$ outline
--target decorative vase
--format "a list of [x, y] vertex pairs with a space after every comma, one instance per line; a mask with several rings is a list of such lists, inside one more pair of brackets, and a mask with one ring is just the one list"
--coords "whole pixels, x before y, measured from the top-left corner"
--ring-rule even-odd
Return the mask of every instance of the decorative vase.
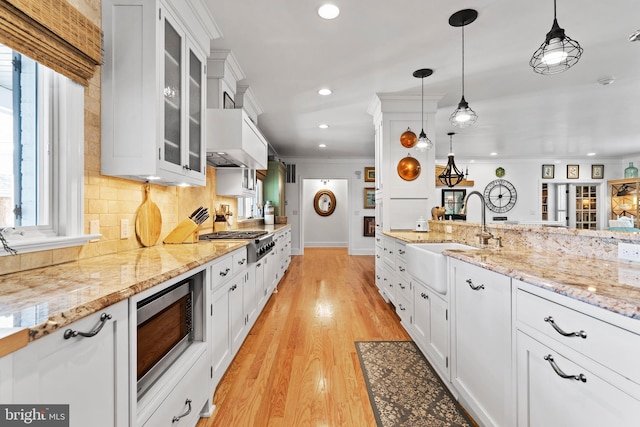
[[625, 169], [624, 174], [625, 178], [637, 178], [638, 176], [638, 168], [636, 168], [633, 164], [633, 162], [629, 162], [629, 166]]

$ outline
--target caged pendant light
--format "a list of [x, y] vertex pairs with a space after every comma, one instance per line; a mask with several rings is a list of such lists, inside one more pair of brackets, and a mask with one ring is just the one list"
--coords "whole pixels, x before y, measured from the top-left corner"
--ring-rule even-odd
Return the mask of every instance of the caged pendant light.
[[456, 134], [453, 132], [449, 132], [448, 134], [450, 138], [450, 150], [448, 156], [448, 161], [446, 167], [442, 173], [438, 177], [440, 182], [448, 187], [453, 187], [458, 184], [465, 179], [465, 174], [463, 174], [461, 170], [459, 170], [455, 164], [454, 158], [454, 154], [452, 148], [452, 136]]
[[579, 60], [583, 52], [583, 49], [578, 42], [565, 35], [565, 30], [559, 27], [556, 17], [556, 0], [554, 0], [554, 19], [551, 30], [546, 35], [545, 41], [541, 45], [534, 53], [529, 64], [536, 73], [548, 75], [560, 73], [575, 65]]
[[426, 136], [424, 129], [425, 125], [424, 118], [424, 78], [429, 76], [433, 74], [433, 70], [427, 68], [416, 70], [412, 75], [417, 78], [421, 78], [422, 83], [421, 98], [421, 113], [422, 129], [419, 135], [417, 143], [415, 147], [417, 151], [426, 151], [432, 148], [433, 144], [431, 140]]
[[479, 116], [470, 108], [464, 96], [464, 27], [469, 24], [475, 21], [478, 15], [477, 11], [472, 9], [464, 9], [453, 14], [449, 19], [449, 25], [462, 28], [462, 96], [457, 108], [450, 116], [449, 119], [452, 125], [461, 128], [465, 128], [474, 124]]

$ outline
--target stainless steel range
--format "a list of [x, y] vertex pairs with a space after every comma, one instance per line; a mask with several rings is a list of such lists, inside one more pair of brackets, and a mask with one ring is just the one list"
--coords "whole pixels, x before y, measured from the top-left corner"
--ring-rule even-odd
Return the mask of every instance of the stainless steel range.
[[273, 234], [263, 230], [230, 230], [228, 231], [221, 231], [205, 234], [199, 236], [199, 240], [234, 240], [236, 239], [251, 240], [247, 247], [248, 251], [248, 262], [250, 263], [255, 262], [268, 254], [275, 245], [273, 238]]

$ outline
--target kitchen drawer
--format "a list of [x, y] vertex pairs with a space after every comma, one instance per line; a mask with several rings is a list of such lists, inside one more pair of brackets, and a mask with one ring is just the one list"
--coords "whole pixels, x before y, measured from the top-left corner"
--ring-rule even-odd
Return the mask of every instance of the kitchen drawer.
[[386, 264], [383, 269], [383, 277], [384, 291], [390, 301], [395, 304], [397, 290], [398, 288], [396, 275]]
[[245, 247], [238, 251], [237, 251], [232, 254], [233, 275], [234, 275], [247, 269], [247, 248]]
[[411, 322], [413, 314], [412, 305], [403, 293], [399, 293], [396, 298], [395, 309], [398, 316], [400, 317], [401, 321], [407, 330]]
[[381, 249], [382, 249], [384, 245], [383, 240], [383, 235], [379, 233], [376, 233], [375, 236], [375, 245]]
[[395, 242], [395, 246], [396, 262], [400, 261], [401, 262], [405, 262], [406, 246], [407, 245], [403, 242], [396, 240]]
[[205, 352], [196, 362], [168, 395], [158, 408], [144, 424], [145, 427], [155, 427], [168, 426], [166, 427], [194, 426], [199, 418], [202, 410], [209, 397], [208, 395], [209, 377], [210, 379], [209, 366], [205, 357], [208, 353]]
[[220, 286], [228, 281], [233, 275], [233, 255], [227, 255], [215, 262], [214, 262], [211, 268], [211, 273], [212, 277], [211, 282], [211, 290], [215, 290]]
[[396, 274], [396, 280], [397, 284], [396, 293], [402, 295], [408, 301], [412, 301], [412, 287], [410, 280], [408, 280], [400, 274]]
[[[640, 336], [634, 333], [595, 318], [575, 310], [545, 299], [522, 290], [518, 288], [517, 295], [517, 323], [527, 325], [547, 336], [565, 345], [640, 385], [640, 363], [638, 363], [638, 349], [640, 349]], [[566, 333], [575, 333], [579, 336], [565, 336], [554, 329], [551, 319], [556, 326]]]
[[396, 271], [398, 275], [406, 281], [410, 281], [411, 277], [407, 270], [407, 261], [396, 258]]

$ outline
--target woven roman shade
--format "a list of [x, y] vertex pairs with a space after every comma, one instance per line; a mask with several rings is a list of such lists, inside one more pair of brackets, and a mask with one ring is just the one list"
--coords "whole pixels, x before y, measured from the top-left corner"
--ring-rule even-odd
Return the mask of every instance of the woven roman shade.
[[0, 0], [0, 42], [85, 86], [93, 75], [97, 66], [101, 64], [101, 30], [80, 12], [64, 0]]

